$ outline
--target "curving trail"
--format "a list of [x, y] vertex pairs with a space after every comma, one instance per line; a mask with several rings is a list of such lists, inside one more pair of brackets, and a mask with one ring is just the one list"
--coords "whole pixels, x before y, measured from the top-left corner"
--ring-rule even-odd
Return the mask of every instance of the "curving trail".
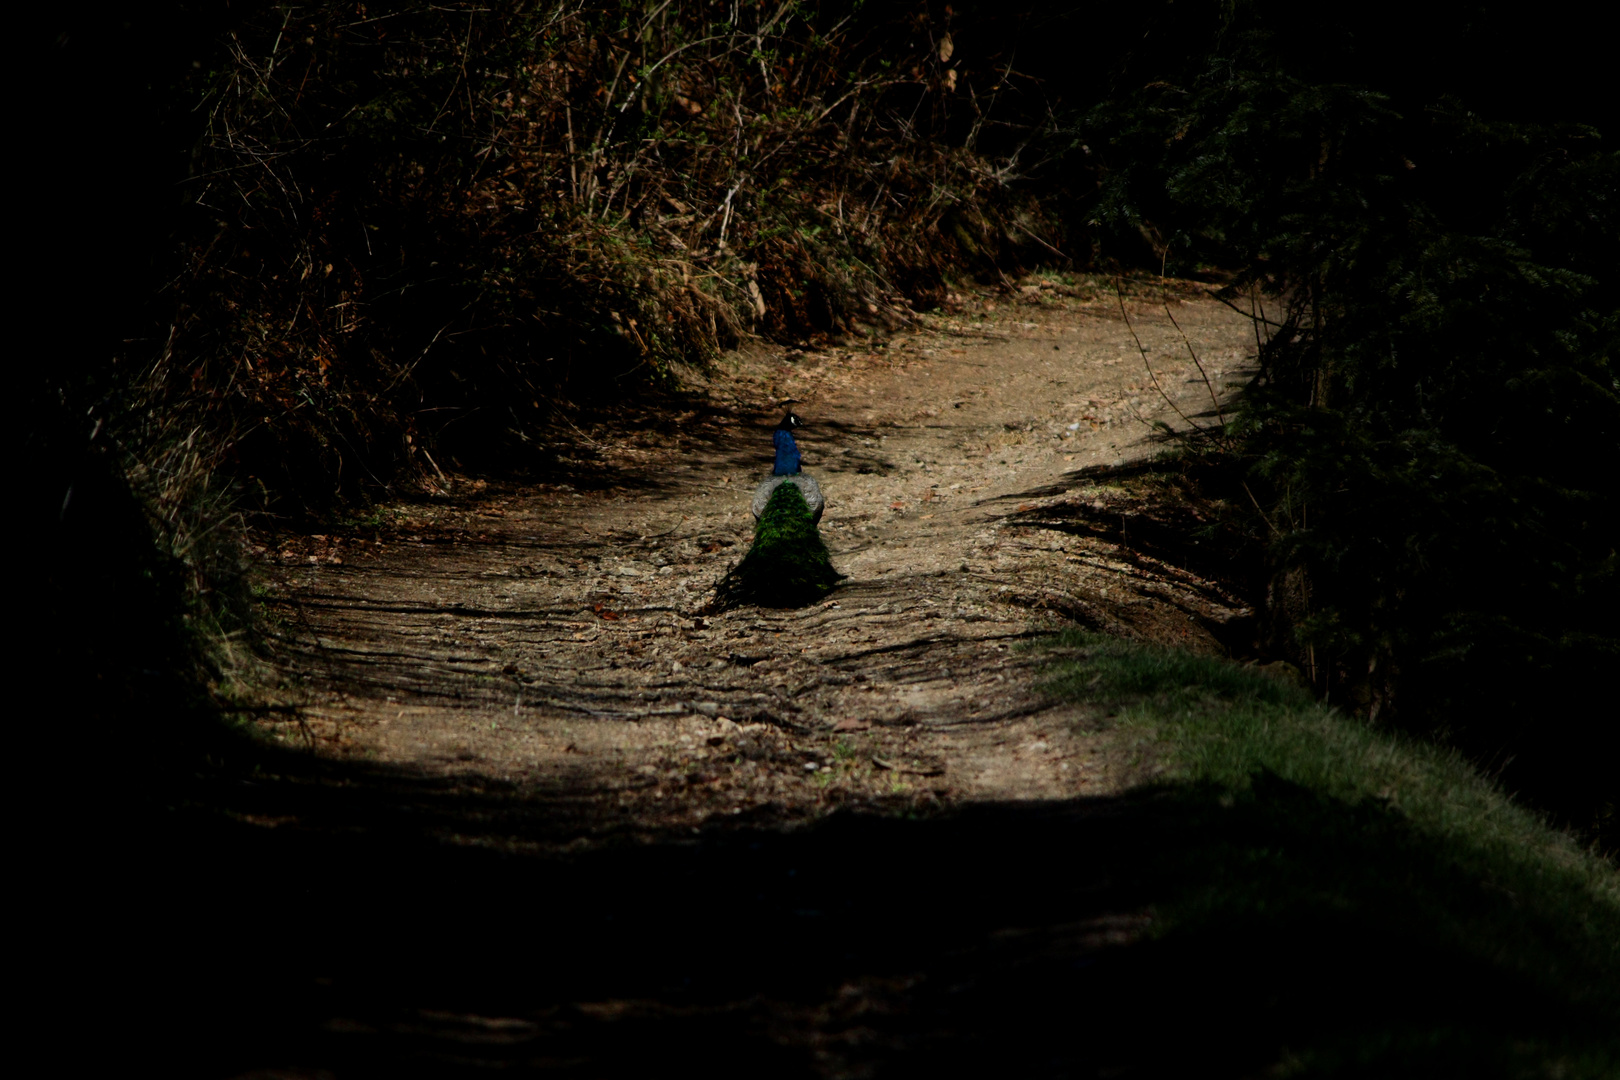
[[[679, 412], [628, 416], [595, 425], [573, 482], [504, 488], [457, 484], [449, 496], [399, 510], [386, 525], [347, 537], [294, 538], [271, 558], [287, 612], [284, 666], [307, 686], [306, 728], [327, 750], [436, 774], [462, 775], [592, 807], [590, 830], [701, 824], [728, 816], [804, 818], [848, 804], [1057, 798], [1116, 790], [1122, 779], [1089, 717], [1042, 700], [1020, 641], [1074, 619], [1123, 633], [1216, 650], [1210, 630], [1238, 606], [1214, 584], [1095, 539], [1020, 520], [1055, 500], [1080, 500], [1103, 514], [1118, 485], [1087, 475], [1152, 453], [1148, 422], [1209, 411], [1210, 395], [1181, 335], [1155, 303], [1136, 302], [1127, 328], [1112, 297], [1086, 302], [1037, 294], [981, 317], [933, 316], [875, 353], [857, 349], [737, 356]], [[768, 468], [777, 401], [790, 398], [807, 422], [798, 439], [830, 502], [821, 530], [846, 581], [828, 602], [809, 610], [703, 612], [714, 585], [750, 540], [749, 492]], [[1248, 321], [1185, 289], [1174, 311], [1212, 381], [1232, 375], [1253, 358]], [[1154, 392], [1136, 347], [1139, 339], [1174, 408]]]
[[[664, 1074], [678, 1060], [710, 1074], [743, 1076], [1088, 1075], [1181, 1052], [1153, 1040], [1163, 983], [1192, 985], [1141, 953], [1169, 857], [1204, 858], [1198, 823], [1131, 785], [1152, 771], [1151, 755], [1108, 728], [1101, 707], [1055, 706], [1038, 692], [1036, 661], [1020, 644], [1073, 621], [1211, 651], [1223, 626], [1245, 614], [1218, 584], [1109, 539], [1130, 509], [1129, 464], [1153, 452], [1148, 422], [1206, 411], [1211, 393], [1158, 303], [1134, 301], [1128, 329], [1115, 302], [1027, 287], [1014, 303], [981, 297], [892, 337], [883, 348], [737, 355], [657, 408], [585, 423], [558, 455], [550, 482], [518, 487], [446, 480], [449, 489], [336, 535], [279, 537], [262, 550], [281, 672], [299, 719], [267, 723], [277, 737], [316, 748], [308, 766], [227, 792], [230, 857], [215, 886], [290, 924], [282, 947], [216, 976], [239, 990], [216, 1019], [240, 1076], [457, 1075], [487, 1068], [587, 1076]], [[829, 501], [821, 530], [845, 582], [827, 603], [803, 610], [706, 610], [714, 586], [750, 540], [749, 492], [770, 464], [770, 433], [785, 398], [807, 422], [798, 440]], [[1186, 286], [1172, 309], [1216, 385], [1251, 362], [1249, 324]], [[1173, 407], [1147, 387], [1138, 338]], [[1071, 1016], [1091, 1016], [1085, 1040], [1071, 1038]]]

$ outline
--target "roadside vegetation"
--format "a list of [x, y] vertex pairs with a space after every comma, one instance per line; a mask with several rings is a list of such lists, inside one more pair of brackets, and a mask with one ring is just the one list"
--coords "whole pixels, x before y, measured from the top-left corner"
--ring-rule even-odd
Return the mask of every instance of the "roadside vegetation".
[[688, 0], [664, 4], [271, 5], [243, 22], [213, 64], [189, 84], [202, 125], [185, 191], [190, 205], [173, 297], [180, 310], [164, 354], [184, 359], [186, 380], [156, 374], [229, 445], [246, 505], [283, 515], [433, 486], [444, 470], [532, 471], [550, 460], [563, 414], [637, 393], [756, 335], [788, 343], [899, 323], [908, 305], [941, 300], [947, 275], [1014, 265], [1039, 234], [1036, 205], [977, 144], [998, 76], [981, 69], [959, 79], [949, 13], [836, 4], [735, 5]]
[[[1383, 33], [1384, 8], [1308, 13], [1281, 4], [1255, 3], [1168, 16], [1163, 28], [1176, 46], [1129, 62], [1140, 77], [1075, 120], [1071, 130], [1100, 183], [1085, 205], [1113, 232], [1148, 229], [1161, 262], [1174, 275], [1218, 268], [1225, 300], [1255, 317], [1260, 368], [1235, 413], [1194, 443], [1226, 472], [1229, 511], [1269, 562], [1259, 599], [1265, 651], [1298, 664], [1316, 690], [1375, 725], [1453, 744], [1589, 835], [1613, 833], [1616, 789], [1594, 744], [1611, 725], [1593, 713], [1620, 653], [1611, 615], [1617, 596], [1614, 468], [1620, 460], [1620, 378], [1613, 361], [1620, 321], [1620, 286], [1607, 247], [1620, 230], [1620, 168], [1608, 95], [1581, 95], [1583, 75], [1549, 42], [1510, 42], [1504, 8], [1456, 4], [1458, 34], [1419, 59], [1406, 36]], [[1499, 65], [1510, 61], [1523, 76], [1504, 86]]]
[[[1229, 661], [1074, 630], [1048, 642], [1047, 692], [1110, 711], [1120, 737], [1119, 764], [1180, 807], [1203, 843], [1175, 845], [1177, 890], [1156, 910], [1156, 935], [1170, 943], [1228, 935], [1244, 940], [1254, 970], [1232, 976], [1242, 984], [1271, 984], [1296, 967], [1297, 991], [1322, 984], [1316, 1008], [1360, 1011], [1360, 1019], [1331, 1018], [1290, 1033], [1287, 1075], [1408, 1074], [1427, 1062], [1438, 1072], [1455, 1072], [1465, 1061], [1481, 1075], [1609, 1076], [1620, 1062], [1612, 1021], [1620, 1010], [1620, 876], [1612, 865], [1518, 804], [1455, 751], [1375, 728], [1320, 702], [1302, 686]], [[1391, 959], [1379, 987], [1326, 985], [1368, 959], [1350, 957], [1360, 947]], [[1421, 983], [1424, 1003], [1398, 1004], [1415, 991], [1408, 981]], [[1362, 995], [1384, 1003], [1338, 1001]]]
[[[202, 972], [185, 992], [234, 1023], [304, 1008], [308, 972], [256, 985], [264, 913], [309, 948], [310, 882], [352, 872], [350, 911], [395, 912], [424, 876], [492, 933], [537, 924], [531, 904], [634, 903], [610, 935], [624, 963], [583, 934], [557, 983], [635, 966], [688, 939], [644, 919], [647, 880], [686, 881], [662, 897], [690, 928], [728, 911], [738, 940], [781, 940], [751, 952], [749, 977], [821, 979], [849, 949], [844, 937], [806, 938], [799, 912], [845, 911], [838, 933], [935, 964], [953, 933], [992, 972], [1033, 910], [1052, 924], [1000, 981], [938, 977], [926, 1016], [980, 1032], [987, 1073], [1015, 1053], [1093, 1065], [1093, 1047], [1064, 1045], [1085, 1000], [1106, 1062], [1174, 1061], [1161, 1074], [1395, 1075], [1612, 1076], [1620, 1065], [1620, 879], [1612, 743], [1620, 441], [1617, 119], [1606, 37], [1493, 0], [1442, 4], [1419, 33], [1406, 6], [1061, 4], [433, 1], [171, 2], [119, 15], [64, 8], [29, 17], [23, 152], [39, 159], [18, 310], [43, 344], [20, 358], [21, 617], [34, 617], [17, 666], [39, 699], [23, 716], [29, 795], [52, 811], [36, 901], [92, 959], [48, 973], [66, 981], [135, 947], [129, 971]], [[518, 858], [470, 890], [453, 844], [376, 843], [396, 778], [354, 788], [353, 826], [316, 841], [274, 825], [282, 790], [244, 778], [272, 755], [235, 725], [264, 704], [240, 686], [257, 633], [246, 530], [385, 519], [401, 501], [444, 499], [450, 476], [537, 479], [582, 454], [578, 417], [665, 392], [736, 345], [879, 337], [965, 283], [1013, 291], [1027, 272], [1092, 297], [1192, 277], [1253, 318], [1259, 371], [1234, 404], [1191, 419], [1174, 463], [1141, 472], [1150, 503], [1136, 541], [1179, 551], [1182, 530], [1202, 536], [1200, 573], [1242, 585], [1258, 623], [1225, 641], [1234, 657], [1301, 672], [1299, 685], [1236, 664], [1073, 631], [1051, 643], [1050, 692], [1107, 710], [1142, 783], [1115, 804], [985, 808], [935, 821], [831, 819], [826, 899], [749, 909], [751, 857], [716, 848], [709, 896], [682, 846], [655, 875], [620, 852], [600, 893], [561, 887]], [[1153, 907], [1153, 931], [1073, 999], [1096, 950], [1064, 951], [1083, 891], [1098, 918]], [[136, 980], [109, 998], [144, 1003], [172, 1041], [169, 1000]], [[901, 919], [847, 902], [919, 888]], [[818, 597], [837, 575], [820, 549], [796, 585]], [[111, 907], [104, 898], [161, 878], [168, 887]], [[207, 962], [175, 966], [169, 944], [191, 940]], [[808, 865], [784, 833], [781, 881]], [[964, 1068], [961, 1045], [942, 1039], [940, 1074]], [[314, 802], [350, 791], [342, 778], [308, 786]], [[522, 974], [551, 969], [550, 931]], [[215, 811], [235, 799], [254, 811], [226, 827]], [[509, 940], [484, 950], [515, 980]], [[1163, 1038], [1165, 1016], [1185, 1022], [1185, 1048]]]
[[[24, 604], [46, 614], [37, 649], [51, 685], [85, 684], [92, 730], [156, 763], [233, 707], [229, 683], [251, 644], [253, 614], [239, 550], [242, 526], [372, 515], [386, 499], [437, 497], [450, 473], [540, 476], [579, 439], [571, 417], [664, 387], [750, 337], [792, 342], [883, 333], [963, 279], [1009, 289], [1024, 271], [1200, 276], [1255, 319], [1259, 371], [1236, 410], [1209, 417], [1183, 450], [1219, 497], [1223, 543], [1252, 575], [1260, 638], [1232, 647], [1291, 662], [1333, 707], [1322, 747], [1422, 746], [1404, 813], [1448, 817], [1424, 792], [1482, 792], [1469, 767], [1608, 851], [1615, 846], [1615, 789], [1603, 754], [1616, 659], [1616, 466], [1620, 464], [1620, 285], [1608, 249], [1620, 231], [1615, 117], [1598, 35], [1567, 35], [1495, 2], [1447, 4], [1445, 40], [1388, 31], [1406, 20], [1393, 4], [1327, 11], [1269, 2], [1134, 9], [1048, 5], [381, 3], [325, 0], [201, 11], [181, 2], [117, 26], [74, 13], [37, 42], [43, 96], [29, 138], [56, 150], [44, 166], [44, 215], [62, 230], [30, 258], [29, 308], [54, 334], [50, 354], [24, 373], [24, 504], [35, 561]], [[1212, 741], [1200, 753], [1210, 782], [1239, 784], [1253, 761]], [[1443, 834], [1482, 852], [1503, 840]], [[1191, 667], [1218, 687], [1225, 668]]]

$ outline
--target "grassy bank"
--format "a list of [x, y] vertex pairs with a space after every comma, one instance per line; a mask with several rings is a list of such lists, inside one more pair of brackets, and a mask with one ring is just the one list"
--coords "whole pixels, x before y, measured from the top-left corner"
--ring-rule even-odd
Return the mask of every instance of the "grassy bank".
[[1270, 1027], [1283, 1075], [1402, 1074], [1427, 1064], [1453, 1074], [1466, 1061], [1486, 1075], [1611, 1076], [1620, 1062], [1614, 1032], [1620, 1029], [1620, 878], [1613, 866], [1523, 809], [1458, 755], [1400, 738], [1317, 704], [1306, 690], [1224, 661], [1073, 631], [1054, 640], [1047, 689], [1054, 695], [1099, 705], [1114, 717], [1130, 760], [1165, 798], [1180, 805], [1186, 836], [1147, 857], [1173, 885], [1156, 906], [1156, 936], [1179, 956], [1211, 946], [1235, 968], [1222, 976], [1257, 996], [1249, 1017], [1257, 1028]]

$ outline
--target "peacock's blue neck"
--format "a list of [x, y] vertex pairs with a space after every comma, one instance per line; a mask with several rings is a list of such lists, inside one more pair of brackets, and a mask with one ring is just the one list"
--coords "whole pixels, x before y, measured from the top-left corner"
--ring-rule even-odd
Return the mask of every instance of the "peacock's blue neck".
[[775, 461], [772, 475], [791, 475], [801, 472], [801, 454], [790, 431], [778, 428], [774, 433]]

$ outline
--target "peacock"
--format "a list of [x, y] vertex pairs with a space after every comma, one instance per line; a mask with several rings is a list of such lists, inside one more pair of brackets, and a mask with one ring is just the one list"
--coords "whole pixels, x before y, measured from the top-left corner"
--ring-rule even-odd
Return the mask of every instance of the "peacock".
[[757, 486], [750, 505], [756, 520], [753, 545], [740, 563], [721, 581], [715, 597], [717, 606], [725, 608], [748, 602], [769, 607], [796, 607], [818, 600], [834, 588], [843, 575], [834, 569], [817, 527], [826, 503], [814, 478], [802, 471], [802, 457], [792, 432], [803, 423], [795, 414], [789, 411], [773, 433], [775, 458], [772, 475]]

